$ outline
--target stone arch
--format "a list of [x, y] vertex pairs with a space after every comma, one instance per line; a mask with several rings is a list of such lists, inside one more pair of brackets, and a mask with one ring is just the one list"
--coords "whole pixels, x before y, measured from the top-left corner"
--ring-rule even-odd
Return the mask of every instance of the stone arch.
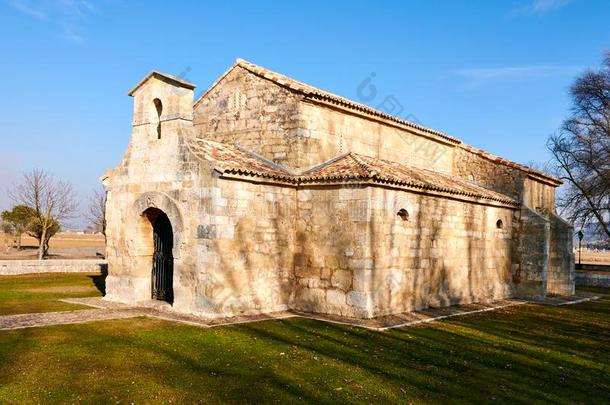
[[181, 251], [183, 247], [183, 219], [177, 204], [168, 195], [158, 192], [149, 192], [141, 195], [134, 201], [132, 216], [138, 218], [135, 254], [138, 256], [145, 256], [152, 255], [152, 226], [151, 222], [147, 216], [146, 211], [151, 208], [157, 209], [166, 214], [172, 225], [174, 235], [173, 254], [175, 260], [179, 260], [181, 256]]
[[136, 226], [130, 230], [131, 235], [128, 255], [130, 259], [131, 277], [138, 282], [133, 293], [136, 301], [151, 300], [152, 292], [151, 278], [153, 269], [154, 237], [153, 238], [155, 213], [163, 212], [170, 221], [173, 235], [172, 255], [173, 259], [173, 274], [172, 278], [173, 292], [173, 306], [182, 305], [180, 281], [185, 268], [184, 261], [186, 245], [184, 238], [184, 225], [183, 217], [177, 203], [166, 194], [159, 192], [147, 192], [138, 196], [132, 204], [128, 214], [128, 222]]

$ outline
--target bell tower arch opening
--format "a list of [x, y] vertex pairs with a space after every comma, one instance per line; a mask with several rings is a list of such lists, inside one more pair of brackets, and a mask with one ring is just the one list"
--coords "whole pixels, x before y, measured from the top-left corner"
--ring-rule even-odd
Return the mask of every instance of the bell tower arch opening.
[[161, 118], [163, 111], [163, 105], [160, 99], [156, 98], [153, 101], [156, 110], [157, 116], [157, 129], [156, 127], [157, 135], [157, 139], [161, 139]]

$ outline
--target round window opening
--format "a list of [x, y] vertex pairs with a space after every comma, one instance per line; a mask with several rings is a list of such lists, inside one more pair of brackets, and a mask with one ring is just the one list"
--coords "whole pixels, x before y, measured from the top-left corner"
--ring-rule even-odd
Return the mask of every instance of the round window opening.
[[407, 210], [403, 208], [398, 211], [397, 216], [401, 218], [400, 219], [404, 221], [408, 221], [409, 219], [409, 214]]
[[502, 229], [503, 227], [503, 221], [500, 219], [498, 219], [496, 223], [496, 228], [498, 229]]

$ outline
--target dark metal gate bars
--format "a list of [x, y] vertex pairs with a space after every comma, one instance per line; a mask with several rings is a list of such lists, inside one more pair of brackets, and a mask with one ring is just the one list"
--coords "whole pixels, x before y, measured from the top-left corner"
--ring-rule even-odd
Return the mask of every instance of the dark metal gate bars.
[[166, 214], [161, 212], [156, 219], [153, 228], [154, 247], [152, 277], [152, 299], [162, 300], [173, 303], [173, 257], [172, 253], [173, 243], [173, 233], [171, 224]]

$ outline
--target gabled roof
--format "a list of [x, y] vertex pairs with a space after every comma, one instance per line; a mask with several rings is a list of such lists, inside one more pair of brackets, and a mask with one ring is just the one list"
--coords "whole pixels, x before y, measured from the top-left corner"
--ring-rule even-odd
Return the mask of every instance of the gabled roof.
[[241, 67], [258, 76], [264, 78], [314, 100], [324, 101], [336, 105], [397, 123], [417, 130], [429, 135], [435, 136], [441, 138], [444, 142], [457, 143], [461, 142], [460, 140], [437, 130], [431, 129], [391, 115], [365, 105], [334, 94], [296, 80], [289, 77], [254, 64], [243, 59], [238, 58], [234, 64], [204, 93], [200, 97], [195, 104], [195, 108], [209, 92], [213, 90], [220, 81], [233, 70], [237, 67]]
[[350, 152], [334, 158], [301, 173], [292, 173], [283, 167], [244, 148], [198, 138], [194, 144], [189, 145], [190, 149], [196, 156], [212, 163], [221, 174], [246, 178], [250, 177], [302, 186], [309, 184], [354, 182], [361, 183], [371, 183], [415, 190], [417, 191], [439, 193], [514, 206], [519, 206], [518, 202], [507, 196], [455, 177], [433, 171], [412, 167], [394, 162], [370, 157]]
[[148, 80], [153, 77], [169, 82], [178, 86], [193, 90], [197, 86], [176, 76], [152, 70], [148, 75], [147, 75], [130, 90], [128, 94], [130, 96], [132, 96], [138, 88], [139, 88]]
[[300, 175], [299, 179], [301, 183], [319, 181], [353, 179], [367, 179], [379, 184], [393, 185], [457, 195], [499, 202], [511, 205], [519, 205], [515, 200], [505, 195], [485, 188], [470, 182], [446, 174], [424, 169], [417, 168], [394, 162], [362, 155], [350, 152], [307, 171]]
[[556, 187], [563, 183], [560, 179], [554, 177], [518, 163], [505, 159], [469, 145], [464, 144], [461, 140], [440, 131], [432, 129], [386, 113], [354, 101], [317, 88], [268, 69], [238, 58], [232, 66], [206, 91], [200, 97], [194, 104], [195, 108], [228, 74], [236, 68], [243, 68], [251, 73], [284, 87], [301, 94], [306, 98], [320, 102], [329, 103], [335, 106], [392, 122], [414, 130], [425, 136], [430, 136], [444, 142], [455, 145], [467, 151], [478, 155], [487, 160], [513, 168], [527, 173], [530, 177]]

